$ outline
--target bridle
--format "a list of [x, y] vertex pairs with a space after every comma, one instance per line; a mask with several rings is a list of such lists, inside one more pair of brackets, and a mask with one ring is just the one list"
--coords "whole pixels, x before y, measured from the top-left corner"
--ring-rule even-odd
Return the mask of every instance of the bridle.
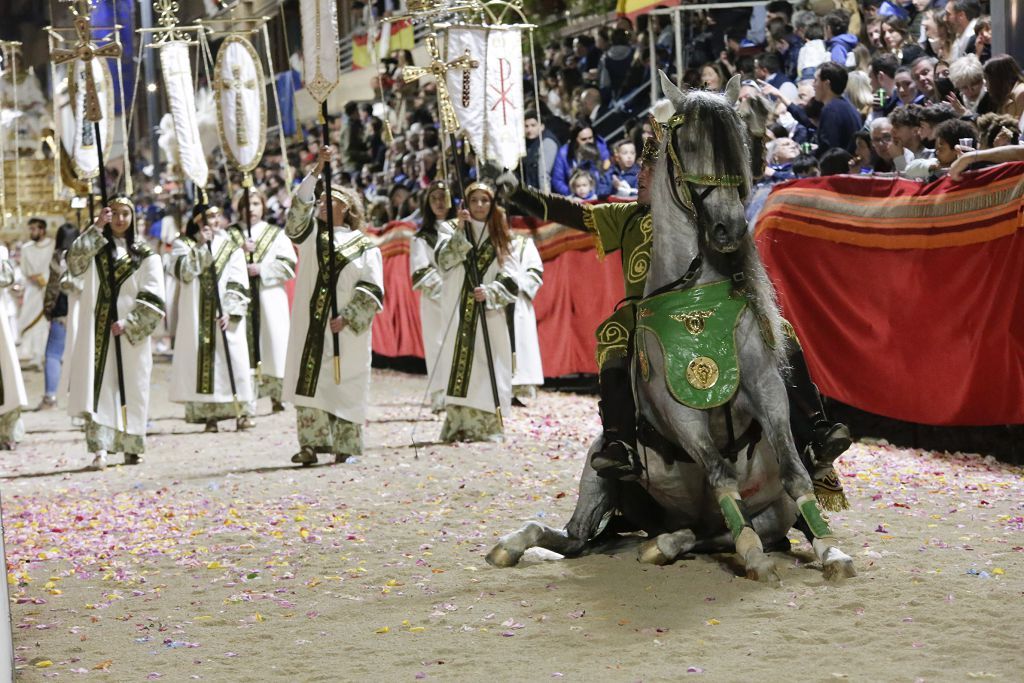
[[669, 182], [672, 189], [673, 198], [680, 207], [690, 213], [697, 227], [698, 251], [684, 275], [649, 294], [646, 298], [677, 289], [686, 289], [694, 283], [699, 275], [703, 264], [702, 250], [708, 245], [707, 230], [701, 218], [704, 212], [703, 202], [711, 192], [720, 187], [742, 187], [744, 180], [743, 176], [731, 174], [716, 175], [706, 175], [690, 173], [685, 169], [676, 147], [676, 136], [679, 130], [686, 122], [686, 115], [678, 112], [659, 128], [655, 127], [656, 134], [660, 139], [667, 132], [667, 149], [670, 161], [668, 165]]

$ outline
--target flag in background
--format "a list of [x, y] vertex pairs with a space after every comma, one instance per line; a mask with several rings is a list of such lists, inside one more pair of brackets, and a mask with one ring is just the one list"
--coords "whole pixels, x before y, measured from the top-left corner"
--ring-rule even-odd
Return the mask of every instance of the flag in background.
[[376, 34], [375, 48], [370, 45], [369, 36], [365, 34], [352, 36], [352, 59], [353, 69], [367, 68], [374, 62], [371, 51], [375, 51], [381, 58], [402, 50], [413, 50], [415, 40], [413, 24], [406, 20], [402, 20], [385, 24]]

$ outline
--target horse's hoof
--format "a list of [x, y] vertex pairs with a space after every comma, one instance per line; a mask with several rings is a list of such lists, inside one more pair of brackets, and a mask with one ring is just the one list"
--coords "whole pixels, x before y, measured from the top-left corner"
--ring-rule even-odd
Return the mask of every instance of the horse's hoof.
[[660, 565], [666, 565], [671, 562], [671, 558], [664, 554], [658, 545], [657, 539], [652, 539], [643, 544], [640, 548], [638, 556], [638, 561], [649, 564]]
[[851, 578], [856, 576], [856, 572], [852, 558], [836, 548], [830, 547], [826, 552], [822, 565], [824, 578], [828, 581], [841, 581], [847, 578]]
[[747, 557], [745, 562], [746, 576], [748, 579], [772, 586], [779, 586], [781, 583], [781, 578], [775, 564], [771, 558], [762, 552], [756, 551], [752, 551]]
[[499, 543], [487, 554], [486, 559], [487, 563], [498, 568], [507, 568], [516, 566], [522, 554], [515, 554], [511, 552]]

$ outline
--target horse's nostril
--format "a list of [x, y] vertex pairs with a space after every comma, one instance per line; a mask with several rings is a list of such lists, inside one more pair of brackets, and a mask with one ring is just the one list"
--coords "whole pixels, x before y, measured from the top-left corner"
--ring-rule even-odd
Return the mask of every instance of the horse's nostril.
[[721, 242], [727, 241], [729, 237], [728, 231], [724, 223], [717, 223], [713, 226], [712, 233], [713, 237], [717, 240]]

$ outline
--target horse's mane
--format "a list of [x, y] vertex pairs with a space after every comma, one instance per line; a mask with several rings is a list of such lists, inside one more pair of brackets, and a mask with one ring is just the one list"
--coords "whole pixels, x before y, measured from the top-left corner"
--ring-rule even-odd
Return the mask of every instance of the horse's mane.
[[[744, 200], [749, 197], [751, 185], [751, 169], [746, 126], [733, 107], [721, 95], [702, 91], [688, 91], [681, 112], [686, 116], [685, 131], [680, 136], [682, 147], [680, 151], [688, 172], [704, 175], [740, 175], [742, 179], [739, 191]], [[775, 342], [774, 355], [780, 371], [788, 367], [788, 339], [783, 331], [782, 319], [774, 289], [751, 237], [748, 232], [742, 240], [737, 256], [742, 266], [747, 285], [748, 296], [757, 315], [764, 316]]]
[[681, 131], [683, 162], [689, 172], [701, 175], [740, 175], [742, 179], [740, 187], [741, 196], [745, 199], [750, 194], [751, 184], [750, 160], [745, 127], [735, 110], [722, 95], [701, 91], [689, 91], [686, 95], [681, 113], [687, 118]]

